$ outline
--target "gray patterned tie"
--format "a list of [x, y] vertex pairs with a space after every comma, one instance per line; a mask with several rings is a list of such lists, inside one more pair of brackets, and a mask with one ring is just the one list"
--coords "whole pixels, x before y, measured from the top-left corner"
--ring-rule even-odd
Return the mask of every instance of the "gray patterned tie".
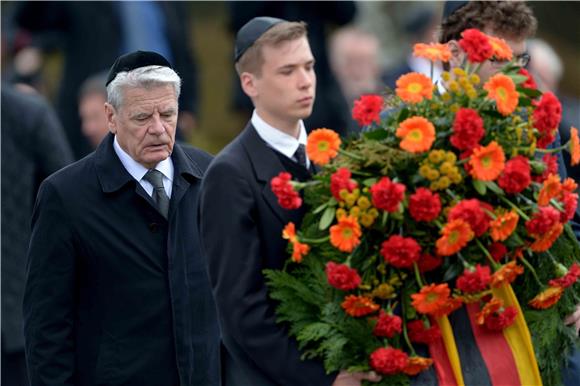
[[307, 161], [305, 149], [305, 145], [303, 144], [299, 144], [298, 148], [294, 154], [294, 158], [296, 162], [303, 166], [305, 168], [307, 168]]
[[166, 218], [168, 217], [169, 205], [169, 199], [164, 188], [163, 181], [163, 174], [159, 171], [155, 169], [150, 169], [143, 178], [149, 182], [153, 185], [154, 189], [152, 197], [157, 206], [158, 211]]

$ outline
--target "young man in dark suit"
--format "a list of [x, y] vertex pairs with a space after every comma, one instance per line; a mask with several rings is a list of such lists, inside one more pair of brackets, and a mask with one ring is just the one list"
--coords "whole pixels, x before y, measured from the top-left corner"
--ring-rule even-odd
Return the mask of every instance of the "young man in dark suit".
[[175, 136], [181, 80], [166, 59], [157, 53], [138, 51], [120, 57], [111, 68], [107, 81], [108, 101], [105, 106], [110, 133], [92, 154], [49, 177], [41, 186], [34, 211], [24, 303], [26, 352], [31, 385], [181, 385], [218, 385], [218, 331], [214, 305], [197, 236], [197, 198], [203, 173], [210, 160], [208, 155], [196, 149], [186, 153], [175, 141]]
[[223, 386], [257, 386], [284, 385], [291, 386], [360, 385], [361, 379], [378, 380], [375, 374], [350, 373], [326, 374], [320, 362], [310, 360], [302, 361], [295, 340], [290, 338], [283, 326], [276, 324], [275, 305], [269, 297], [262, 272], [265, 268], [280, 269], [287, 258], [285, 241], [281, 237], [283, 227], [290, 221], [299, 224], [302, 214], [301, 210], [287, 211], [280, 207], [270, 187], [270, 179], [283, 171], [288, 171], [297, 179], [308, 179], [311, 166], [304, 153], [306, 131], [302, 120], [311, 114], [315, 95], [316, 77], [314, 71], [314, 59], [307, 39], [305, 24], [267, 17], [257, 17], [245, 24], [237, 34], [235, 52], [236, 67], [243, 90], [252, 99], [255, 109], [252, 118], [242, 133], [217, 156], [209, 168], [203, 183], [200, 198], [200, 229], [222, 331], [221, 372]]

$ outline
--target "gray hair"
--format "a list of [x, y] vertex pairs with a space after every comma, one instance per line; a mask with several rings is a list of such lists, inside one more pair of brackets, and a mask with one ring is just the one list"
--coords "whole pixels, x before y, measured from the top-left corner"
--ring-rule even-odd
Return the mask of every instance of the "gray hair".
[[179, 98], [181, 87], [181, 79], [177, 73], [169, 67], [154, 65], [137, 68], [128, 72], [127, 71], [119, 72], [113, 81], [107, 87], [107, 102], [117, 109], [121, 107], [123, 100], [123, 90], [128, 87], [145, 88], [149, 88], [169, 85], [173, 86], [177, 100]]

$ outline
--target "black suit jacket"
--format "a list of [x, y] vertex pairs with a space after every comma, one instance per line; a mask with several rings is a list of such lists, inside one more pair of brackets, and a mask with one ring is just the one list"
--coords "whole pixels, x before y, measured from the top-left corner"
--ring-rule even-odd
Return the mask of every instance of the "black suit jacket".
[[197, 199], [201, 177], [211, 157], [197, 150], [187, 154], [176, 144], [172, 157], [175, 172], [168, 221], [157, 212], [150, 197], [125, 169], [113, 148], [113, 136], [109, 135], [94, 153], [51, 176], [41, 186], [34, 211], [32, 236], [28, 256], [28, 272], [24, 303], [26, 351], [31, 384], [36, 385], [217, 385], [219, 332], [211, 293], [197, 235]]
[[227, 386], [262, 386], [277, 385], [324, 386], [332, 383], [337, 374], [326, 375], [321, 363], [313, 361], [301, 361], [295, 340], [288, 337], [286, 329], [275, 322], [274, 304], [267, 294], [262, 269], [281, 269], [287, 257], [286, 243], [281, 236], [282, 229], [290, 221], [300, 223], [301, 215], [300, 211], [289, 211], [280, 207], [270, 187], [270, 180], [284, 169], [279, 158], [258, 135], [253, 126], [248, 125], [243, 132], [214, 159], [205, 176], [200, 197], [200, 230], [222, 330], [222, 385]]

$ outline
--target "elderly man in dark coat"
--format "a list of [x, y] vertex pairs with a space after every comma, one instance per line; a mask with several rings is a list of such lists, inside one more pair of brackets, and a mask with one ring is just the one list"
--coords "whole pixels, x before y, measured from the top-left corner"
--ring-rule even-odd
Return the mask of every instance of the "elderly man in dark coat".
[[218, 333], [214, 307], [197, 236], [197, 197], [201, 178], [210, 159], [207, 154], [194, 149], [186, 153], [175, 141], [180, 79], [167, 60], [157, 53], [137, 51], [120, 57], [112, 67], [107, 81], [108, 101], [105, 105], [110, 133], [94, 153], [51, 176], [41, 186], [34, 212], [24, 304], [26, 352], [30, 378], [33, 385], [217, 385]]

